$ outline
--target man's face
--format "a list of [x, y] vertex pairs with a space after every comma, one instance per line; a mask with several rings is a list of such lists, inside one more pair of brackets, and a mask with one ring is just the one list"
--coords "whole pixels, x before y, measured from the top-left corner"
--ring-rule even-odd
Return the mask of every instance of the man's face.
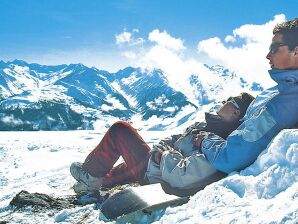
[[[297, 49], [292, 50], [294, 51], [289, 51], [289, 49], [287, 45], [283, 45], [281, 44], [286, 43], [283, 40], [283, 35], [281, 34], [275, 34], [272, 40], [272, 44], [275, 44], [279, 47], [277, 47], [276, 52], [272, 53], [271, 50], [266, 57], [268, 59], [272, 69], [298, 69], [298, 60]], [[282, 46], [277, 45], [279, 44]]]
[[231, 102], [228, 101], [222, 105], [216, 112], [222, 119], [223, 121], [230, 122], [234, 121], [239, 120], [240, 116], [240, 111], [236, 108], [235, 107]]

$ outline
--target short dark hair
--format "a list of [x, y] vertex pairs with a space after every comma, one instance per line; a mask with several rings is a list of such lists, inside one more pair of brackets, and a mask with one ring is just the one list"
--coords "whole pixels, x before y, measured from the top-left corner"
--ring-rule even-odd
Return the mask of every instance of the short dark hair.
[[273, 34], [282, 34], [283, 36], [283, 41], [287, 44], [290, 51], [293, 51], [296, 46], [298, 46], [298, 18], [295, 18], [295, 19], [285, 22], [277, 24], [274, 28], [273, 30]]

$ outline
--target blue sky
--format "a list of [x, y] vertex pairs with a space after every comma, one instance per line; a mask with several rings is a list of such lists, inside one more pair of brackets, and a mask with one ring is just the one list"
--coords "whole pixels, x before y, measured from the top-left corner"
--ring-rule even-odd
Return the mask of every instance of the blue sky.
[[[189, 0], [124, 0], [120, 1], [114, 0], [47, 0], [0, 0], [0, 60], [24, 59], [33, 62], [48, 64], [75, 63], [80, 62], [109, 70], [118, 69], [130, 63], [128, 59], [120, 55], [125, 46], [116, 43], [116, 36], [126, 31], [134, 35], [136, 39], [143, 40], [142, 47], [137, 51], [148, 49], [148, 36], [152, 31], [157, 29], [161, 32], [165, 31], [171, 36], [181, 40], [189, 55], [197, 58], [197, 45], [199, 41], [214, 37], [222, 39], [232, 34], [233, 30], [245, 24], [264, 24], [273, 19], [275, 15], [283, 14], [287, 20], [297, 17], [297, 0], [280, 1], [276, 0], [215, 0], [211, 1]], [[132, 43], [128, 48], [136, 50]], [[236, 45], [242, 43], [237, 41]]]

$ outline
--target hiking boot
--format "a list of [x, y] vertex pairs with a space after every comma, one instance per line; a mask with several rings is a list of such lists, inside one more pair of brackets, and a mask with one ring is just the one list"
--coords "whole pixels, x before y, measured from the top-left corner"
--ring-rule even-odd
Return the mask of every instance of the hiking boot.
[[95, 177], [91, 176], [88, 172], [83, 169], [82, 164], [83, 163], [75, 162], [71, 164], [70, 168], [70, 172], [73, 177], [79, 182], [81, 182], [88, 186], [89, 187], [94, 189], [98, 189], [101, 187], [103, 178]]
[[91, 187], [82, 182], [76, 182], [73, 186], [73, 190], [74, 190], [76, 194], [85, 194], [89, 192], [95, 192], [99, 190], [99, 188], [97, 188]]

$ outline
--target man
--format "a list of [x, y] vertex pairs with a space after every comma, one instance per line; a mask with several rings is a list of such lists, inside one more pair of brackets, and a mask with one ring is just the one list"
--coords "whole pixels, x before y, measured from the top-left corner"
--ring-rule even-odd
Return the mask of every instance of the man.
[[242, 124], [238, 129], [231, 133], [227, 139], [225, 140], [213, 134], [205, 133], [198, 135], [196, 141], [201, 144], [202, 153], [205, 155], [211, 166], [218, 170], [228, 173], [241, 170], [254, 162], [258, 156], [267, 146], [270, 141], [283, 129], [293, 127], [298, 121], [298, 28], [298, 17], [296, 19], [276, 25], [273, 31], [273, 37], [267, 57], [272, 69], [269, 71], [271, 78], [278, 84], [274, 87], [266, 90], [257, 97], [247, 111]]
[[[80, 193], [84, 191], [95, 191], [102, 187], [109, 188], [114, 186], [136, 181], [147, 183], [162, 183], [168, 185], [170, 190], [170, 188], [183, 190], [188, 189], [188, 191], [182, 193], [188, 194], [194, 192], [189, 190], [194, 188], [196, 192], [203, 186], [218, 179], [223, 177], [222, 173], [217, 171], [209, 165], [194, 141], [195, 135], [201, 131], [206, 131], [214, 133], [224, 139], [241, 124], [240, 120], [244, 115], [249, 105], [255, 98], [247, 93], [243, 93], [239, 96], [235, 97], [230, 97], [217, 111], [217, 115], [206, 113], [205, 122], [197, 122], [186, 130], [183, 134], [175, 135], [163, 140], [158, 144], [154, 145], [152, 151], [132, 126], [123, 121], [117, 122], [110, 127], [97, 147], [88, 155], [83, 164], [79, 163], [73, 163], [70, 168], [71, 175], [78, 181], [74, 186], [75, 193]], [[119, 156], [122, 156], [125, 162], [113, 167]]]

